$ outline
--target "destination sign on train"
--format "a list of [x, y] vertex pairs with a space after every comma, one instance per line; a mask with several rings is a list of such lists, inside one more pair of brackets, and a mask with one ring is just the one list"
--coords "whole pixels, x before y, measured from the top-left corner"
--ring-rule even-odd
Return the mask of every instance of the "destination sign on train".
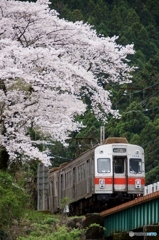
[[126, 148], [113, 148], [113, 152], [118, 153], [125, 153], [126, 152]]

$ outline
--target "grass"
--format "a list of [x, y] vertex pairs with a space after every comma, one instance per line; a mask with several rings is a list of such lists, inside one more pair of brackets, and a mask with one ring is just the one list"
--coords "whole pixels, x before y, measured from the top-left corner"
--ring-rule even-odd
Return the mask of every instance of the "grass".
[[30, 211], [26, 213], [24, 218], [20, 219], [20, 221], [13, 221], [13, 225], [11, 229], [11, 233], [12, 237], [13, 240], [61, 240], [81, 240], [84, 235], [84, 230], [83, 230], [79, 228], [72, 228], [67, 226], [68, 221], [72, 220], [74, 218], [70, 218], [66, 216], [58, 215], [53, 215], [48, 212], [46, 212]]

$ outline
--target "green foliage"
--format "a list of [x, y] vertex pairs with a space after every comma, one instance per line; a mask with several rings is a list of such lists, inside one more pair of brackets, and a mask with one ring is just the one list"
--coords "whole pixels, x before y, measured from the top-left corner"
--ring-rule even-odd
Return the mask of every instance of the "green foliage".
[[69, 148], [65, 147], [64, 145], [59, 142], [53, 142], [53, 144], [54, 145], [50, 146], [50, 150], [51, 154], [50, 155], [51, 159], [52, 167], [56, 167], [60, 165], [61, 163], [70, 161], [74, 156], [72, 151], [69, 151]]
[[76, 9], [72, 12], [72, 17], [74, 18], [71, 20], [75, 22], [76, 21], [82, 21], [84, 17], [83, 16], [80, 10]]
[[123, 25], [131, 27], [135, 24], [139, 23], [140, 20], [138, 15], [137, 15], [135, 10], [131, 8], [130, 10], [129, 8], [129, 11], [125, 20], [125, 24]]
[[36, 222], [37, 223], [41, 223], [46, 221], [51, 218], [53, 222], [54, 217], [53, 219], [53, 216], [51, 214], [47, 214], [47, 215], [42, 212], [34, 211], [28, 211], [25, 217], [28, 221], [32, 223]]
[[[159, 137], [158, 139], [159, 133], [159, 127], [158, 122], [159, 124], [159, 118], [153, 122], [149, 122], [142, 131], [140, 137], [141, 141], [142, 139], [143, 146], [145, 150], [146, 168], [146, 179], [148, 176], [147, 182], [151, 183], [150, 182], [150, 180], [155, 183], [156, 175], [153, 169], [159, 166], [158, 162], [159, 154]], [[154, 182], [153, 180], [154, 177]]]
[[56, 217], [52, 215], [41, 213], [43, 212], [30, 211], [25, 217], [21, 223], [23, 226], [25, 222], [25, 232], [18, 237], [17, 240], [35, 240], [39, 239], [44, 240], [53, 240], [51, 239], [58, 240], [62, 240], [60, 239], [67, 240], [80, 240], [82, 235], [85, 231], [80, 229], [68, 229], [63, 223], [59, 221], [59, 218], [61, 218], [61, 216], [56, 215]]
[[66, 197], [61, 200], [61, 204], [62, 212], [64, 210], [65, 206], [69, 204], [70, 200], [68, 197]]
[[19, 220], [24, 214], [27, 207], [28, 197], [25, 193], [23, 189], [22, 189], [15, 183], [14, 183], [12, 178], [8, 173], [0, 171], [0, 218], [0, 228], [5, 229], [10, 229], [8, 228], [12, 225], [12, 221], [15, 220]]
[[[20, 226], [23, 226], [25, 222], [25, 231], [19, 235], [19, 237], [15, 239], [18, 240], [38, 240], [36, 239], [45, 240], [76, 240], [85, 239], [85, 235], [86, 235], [88, 231], [93, 233], [94, 230], [96, 230], [97, 234], [99, 229], [100, 234], [103, 233], [103, 227], [96, 223], [91, 223], [87, 226], [84, 228], [80, 227], [74, 228], [73, 226], [71, 227], [68, 223], [69, 227], [66, 226], [70, 219], [71, 219], [71, 223], [72, 222], [74, 218], [76, 219], [77, 217], [72, 218], [65, 218], [64, 217], [61, 219], [61, 215], [56, 215], [56, 216], [44, 214], [41, 212], [30, 211], [28, 215], [26, 215], [22, 222]], [[67, 200], [68, 199], [64, 199], [65, 204]], [[59, 221], [60, 218], [61, 220]]]
[[[108, 124], [108, 128], [107, 131], [108, 135], [115, 136], [127, 137], [130, 142], [131, 140], [131, 139], [135, 137], [133, 136], [139, 133], [137, 132], [141, 132], [144, 129], [145, 125], [149, 122], [149, 118], [146, 116], [145, 115], [143, 110], [141, 106], [140, 106], [135, 102], [133, 102], [129, 105], [131, 106], [127, 108], [125, 112], [123, 112], [121, 117], [120, 120], [116, 121], [115, 119], [111, 119]], [[114, 123], [116, 124], [114, 127]]]
[[28, 202], [29, 206], [30, 207], [35, 209], [37, 205], [37, 172], [39, 161], [31, 160], [33, 161], [29, 161], [23, 164], [22, 165], [21, 161], [17, 161], [10, 164], [10, 169], [9, 167], [8, 172], [14, 179], [14, 180], [18, 185], [21, 189], [25, 189], [26, 194], [29, 196]]
[[41, 235], [41, 233], [40, 231], [38, 236], [34, 236], [35, 233], [32, 233], [31, 236], [25, 237], [20, 237], [16, 240], [39, 240], [39, 236], [40, 238], [40, 240], [62, 240], [60, 239], [65, 240], [78, 240], [82, 239], [80, 238], [82, 231], [78, 229], [72, 229], [71, 231], [67, 231], [69, 230], [64, 226], [59, 227], [56, 231], [57, 232], [49, 233], [48, 235], [48, 232], [45, 236]]
[[67, 240], [79, 240], [81, 239], [80, 236], [82, 232], [80, 229], [74, 229], [76, 228], [72, 229], [69, 233], [68, 230], [65, 226], [60, 226], [62, 227], [59, 227], [57, 232], [56, 232], [52, 235], [53, 237], [53, 239], [58, 240], [62, 240], [60, 239]]
[[122, 27], [123, 21], [122, 23], [122, 18], [120, 14], [119, 7], [118, 9], [115, 5], [112, 11], [111, 11], [109, 24], [109, 28], [112, 29], [111, 35], [119, 35], [120, 32]]
[[147, 185], [152, 183], [153, 182], [158, 182], [159, 180], [159, 166], [158, 166], [154, 167], [155, 168], [148, 170], [150, 171], [146, 173], [146, 183]]

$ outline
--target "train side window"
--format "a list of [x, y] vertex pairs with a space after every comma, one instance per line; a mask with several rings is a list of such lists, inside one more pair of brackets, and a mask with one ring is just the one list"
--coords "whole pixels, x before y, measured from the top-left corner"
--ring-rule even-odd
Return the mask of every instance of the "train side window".
[[111, 170], [110, 165], [110, 159], [108, 158], [98, 158], [97, 161], [97, 169], [98, 173], [110, 173]]
[[72, 172], [70, 171], [66, 173], [65, 176], [65, 187], [66, 189], [70, 187], [71, 187], [72, 181]]
[[81, 179], [81, 167], [79, 165], [78, 170], [78, 183]]
[[79, 166], [78, 169], [78, 182], [83, 181], [85, 178], [85, 164], [83, 164]]
[[65, 173], [65, 189], [67, 189], [68, 183], [68, 173]]

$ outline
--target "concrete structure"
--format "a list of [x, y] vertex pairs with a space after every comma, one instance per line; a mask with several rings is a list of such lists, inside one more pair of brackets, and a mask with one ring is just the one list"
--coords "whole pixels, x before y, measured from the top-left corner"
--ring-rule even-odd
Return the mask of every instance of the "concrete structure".
[[48, 189], [49, 186], [48, 181], [48, 168], [46, 167], [42, 164], [38, 164], [37, 177], [37, 191], [38, 195], [37, 204], [37, 210], [40, 211], [45, 211], [49, 210], [48, 195], [49, 194]]

